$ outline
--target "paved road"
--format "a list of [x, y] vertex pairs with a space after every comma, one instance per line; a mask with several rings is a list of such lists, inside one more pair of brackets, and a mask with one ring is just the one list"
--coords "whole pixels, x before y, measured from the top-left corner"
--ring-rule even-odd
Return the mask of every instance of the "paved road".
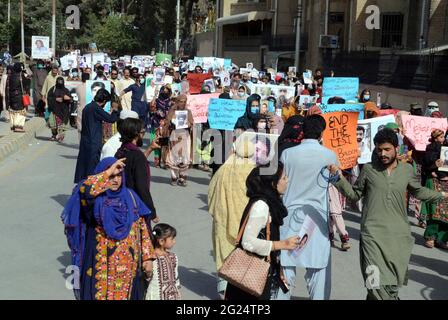
[[[78, 148], [76, 131], [69, 131], [65, 144], [58, 144], [48, 141], [49, 132], [44, 132], [25, 149], [0, 163], [0, 244], [0, 299], [73, 299], [72, 291], [65, 289], [65, 269], [69, 262], [69, 253], [59, 216], [63, 206], [71, 193], [73, 175]], [[152, 181], [151, 190], [162, 220], [175, 226], [179, 232], [175, 251], [179, 257], [183, 299], [218, 299], [216, 292], [215, 270], [212, 255], [211, 228], [211, 219], [207, 210], [207, 188], [209, 179], [208, 174], [192, 169], [188, 188], [174, 187], [169, 184], [169, 171], [152, 169]], [[417, 238], [410, 266], [410, 284], [401, 291], [401, 299], [448, 299], [448, 284], [447, 251], [423, 248], [422, 230], [412, 226], [413, 235]], [[352, 240], [353, 249], [348, 252], [342, 252], [336, 248], [332, 249], [333, 286], [331, 299], [365, 299], [365, 293], [358, 263], [359, 214], [347, 213], [345, 217]], [[293, 294], [295, 299], [305, 299], [307, 295], [303, 277], [304, 271], [300, 271]]]

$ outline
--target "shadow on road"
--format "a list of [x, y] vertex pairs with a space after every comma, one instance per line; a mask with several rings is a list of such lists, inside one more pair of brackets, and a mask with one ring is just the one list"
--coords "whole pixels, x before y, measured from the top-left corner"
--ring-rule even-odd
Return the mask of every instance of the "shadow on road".
[[77, 160], [78, 157], [77, 156], [67, 155], [61, 155], [61, 157], [66, 159], [73, 160]]
[[[448, 276], [448, 270], [446, 266], [446, 261], [441, 260], [413, 254], [411, 257], [410, 264], [413, 265], [427, 268], [443, 276]], [[432, 249], [428, 249], [426, 250], [430, 250]]]
[[425, 288], [421, 290], [421, 296], [426, 300], [444, 300], [448, 299], [448, 292], [446, 289], [448, 286], [448, 281], [443, 278], [439, 276], [428, 274], [415, 270], [410, 270], [408, 274], [410, 279], [416, 282], [423, 284]]
[[205, 204], [205, 206], [201, 208], [198, 209], [201, 210], [208, 212], [208, 195], [204, 194], [198, 194], [197, 197], [199, 199]]
[[211, 300], [219, 300], [220, 298], [217, 292], [217, 281], [216, 277], [205, 272], [199, 269], [183, 267], [184, 266], [179, 266], [179, 278], [182, 286], [200, 296], [205, 297]]
[[58, 203], [63, 207], [65, 206], [67, 202], [70, 197], [70, 195], [58, 194], [60, 195], [51, 196], [52, 199]]

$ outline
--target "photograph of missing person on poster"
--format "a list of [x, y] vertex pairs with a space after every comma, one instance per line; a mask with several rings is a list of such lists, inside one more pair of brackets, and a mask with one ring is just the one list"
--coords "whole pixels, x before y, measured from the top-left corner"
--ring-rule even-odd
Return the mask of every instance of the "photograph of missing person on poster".
[[313, 220], [309, 215], [307, 215], [303, 223], [298, 235], [300, 240], [299, 242], [299, 246], [294, 250], [290, 250], [289, 253], [291, 255], [296, 259], [299, 258], [304, 249], [309, 242], [314, 232], [317, 227], [316, 223]]
[[438, 169], [439, 171], [448, 172], [448, 147], [442, 147], [441, 152], [440, 158], [443, 162], [443, 166]]
[[188, 112], [187, 110], [184, 110], [180, 111], [175, 111], [175, 122], [176, 130], [179, 129], [187, 129], [188, 127], [188, 120], [187, 122], [188, 116]]

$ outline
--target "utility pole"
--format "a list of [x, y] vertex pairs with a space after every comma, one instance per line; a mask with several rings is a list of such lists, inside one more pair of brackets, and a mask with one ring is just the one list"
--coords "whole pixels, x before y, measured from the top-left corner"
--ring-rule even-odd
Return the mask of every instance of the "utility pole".
[[[11, 4], [10, 0], [8, 0], [8, 26], [10, 25], [11, 11]], [[9, 53], [10, 49], [10, 41], [8, 38], [7, 50]]]
[[23, 0], [21, 0], [20, 6], [21, 22], [21, 56], [22, 54], [24, 59], [25, 50], [24, 27], [24, 5]]
[[302, 8], [302, 0], [298, 0], [297, 12], [296, 31], [296, 39], [295, 58], [295, 65], [297, 69], [298, 73], [300, 69], [300, 56], [301, 38], [301, 28]]
[[53, 0], [52, 3], [52, 43], [53, 59], [55, 58], [56, 54], [56, 0]]
[[176, 56], [178, 59], [180, 44], [180, 0], [177, 0], [177, 12], [176, 29]]

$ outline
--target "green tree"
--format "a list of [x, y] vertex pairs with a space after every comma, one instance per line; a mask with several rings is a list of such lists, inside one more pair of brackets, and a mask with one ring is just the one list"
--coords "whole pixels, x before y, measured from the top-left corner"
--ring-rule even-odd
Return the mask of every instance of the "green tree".
[[102, 20], [100, 25], [95, 29], [94, 38], [99, 50], [111, 53], [113, 55], [119, 55], [131, 52], [138, 46], [138, 42], [135, 36], [135, 32], [133, 22], [135, 18], [134, 16], [111, 14]]

